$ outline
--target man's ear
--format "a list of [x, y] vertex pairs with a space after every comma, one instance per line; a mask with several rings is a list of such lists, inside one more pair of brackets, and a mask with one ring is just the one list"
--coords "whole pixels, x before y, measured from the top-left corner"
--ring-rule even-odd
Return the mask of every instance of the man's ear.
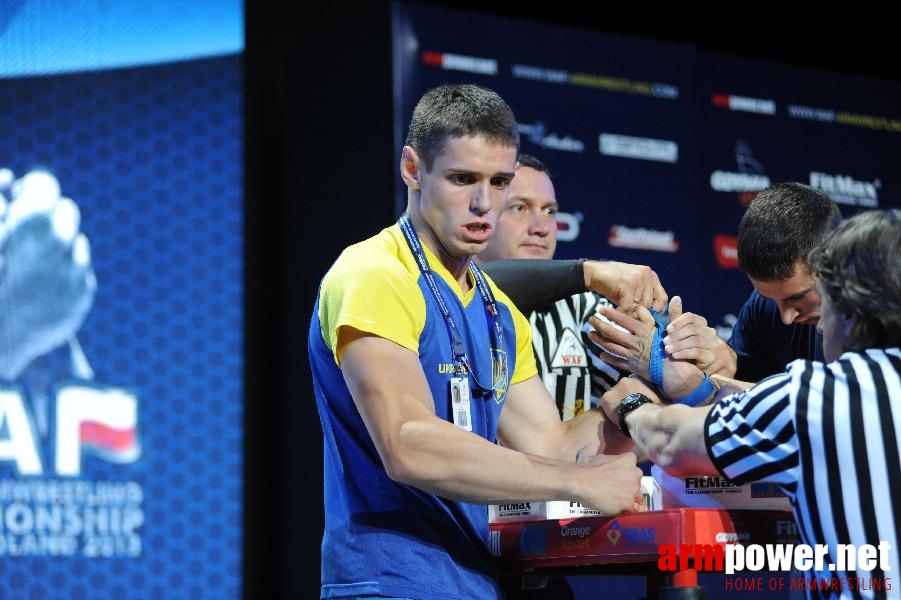
[[848, 312], [843, 314], [842, 325], [842, 332], [846, 339], [850, 338], [853, 327], [855, 323], [855, 318], [854, 313]]
[[402, 150], [402, 154], [400, 162], [400, 174], [403, 180], [409, 189], [416, 191], [421, 190], [421, 177], [422, 173], [420, 156], [411, 146], [404, 146]]

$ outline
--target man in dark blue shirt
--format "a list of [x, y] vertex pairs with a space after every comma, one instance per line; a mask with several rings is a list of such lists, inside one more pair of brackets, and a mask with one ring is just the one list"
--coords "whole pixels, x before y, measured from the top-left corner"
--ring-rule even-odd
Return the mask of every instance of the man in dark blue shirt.
[[816, 277], [811, 273], [807, 260], [808, 254], [824, 235], [841, 221], [842, 216], [836, 203], [823, 191], [800, 183], [789, 182], [775, 184], [759, 193], [747, 210], [740, 223], [737, 242], [739, 266], [750, 279], [754, 290], [741, 309], [729, 342], [736, 364], [735, 378], [744, 381], [757, 381], [769, 375], [784, 372], [786, 365], [795, 359], [823, 360], [822, 340], [815, 330], [820, 316], [820, 297], [816, 289]]

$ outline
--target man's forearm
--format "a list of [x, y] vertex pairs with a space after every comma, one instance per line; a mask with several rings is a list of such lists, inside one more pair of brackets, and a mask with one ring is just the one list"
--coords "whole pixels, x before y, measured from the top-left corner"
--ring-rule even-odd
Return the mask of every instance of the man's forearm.
[[574, 500], [599, 508], [599, 477], [603, 477], [603, 472], [575, 462], [575, 450], [561, 452], [567, 458], [552, 458], [523, 453], [486, 441], [439, 419], [406, 423], [399, 437], [400, 444], [396, 445], [389, 474], [393, 479], [444, 497], [475, 503], [495, 504], [522, 501]]

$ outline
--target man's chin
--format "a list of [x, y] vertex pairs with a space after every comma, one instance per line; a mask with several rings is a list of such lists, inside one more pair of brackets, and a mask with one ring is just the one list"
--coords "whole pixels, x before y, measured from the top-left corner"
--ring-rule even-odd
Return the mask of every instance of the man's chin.
[[[462, 244], [462, 251], [471, 256], [480, 255], [488, 246], [488, 242], [477, 242], [467, 241]], [[479, 256], [479, 259], [486, 262], [493, 259], [487, 255]]]
[[550, 259], [552, 257], [546, 249], [534, 248], [520, 248], [516, 254], [516, 258], [525, 259]]

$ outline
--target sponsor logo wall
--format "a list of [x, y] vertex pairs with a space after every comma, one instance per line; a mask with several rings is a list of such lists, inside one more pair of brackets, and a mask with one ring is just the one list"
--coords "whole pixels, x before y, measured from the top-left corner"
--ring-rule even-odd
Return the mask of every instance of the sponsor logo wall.
[[[521, 150], [541, 158], [551, 168], [562, 213], [557, 258], [595, 257], [651, 265], [671, 295], [682, 295], [687, 309], [704, 314], [720, 335], [728, 337], [735, 315], [753, 288], [738, 268], [735, 241], [739, 219], [758, 191], [778, 181], [798, 181], [826, 190], [848, 215], [867, 208], [901, 206], [901, 178], [889, 164], [901, 151], [901, 84], [879, 81], [707, 53], [685, 46], [421, 6], [395, 5], [393, 17], [396, 146], [401, 143], [413, 105], [425, 89], [445, 83], [478, 83], [497, 90], [514, 110], [520, 123]], [[396, 192], [398, 214], [405, 206], [406, 193], [399, 182]]]

